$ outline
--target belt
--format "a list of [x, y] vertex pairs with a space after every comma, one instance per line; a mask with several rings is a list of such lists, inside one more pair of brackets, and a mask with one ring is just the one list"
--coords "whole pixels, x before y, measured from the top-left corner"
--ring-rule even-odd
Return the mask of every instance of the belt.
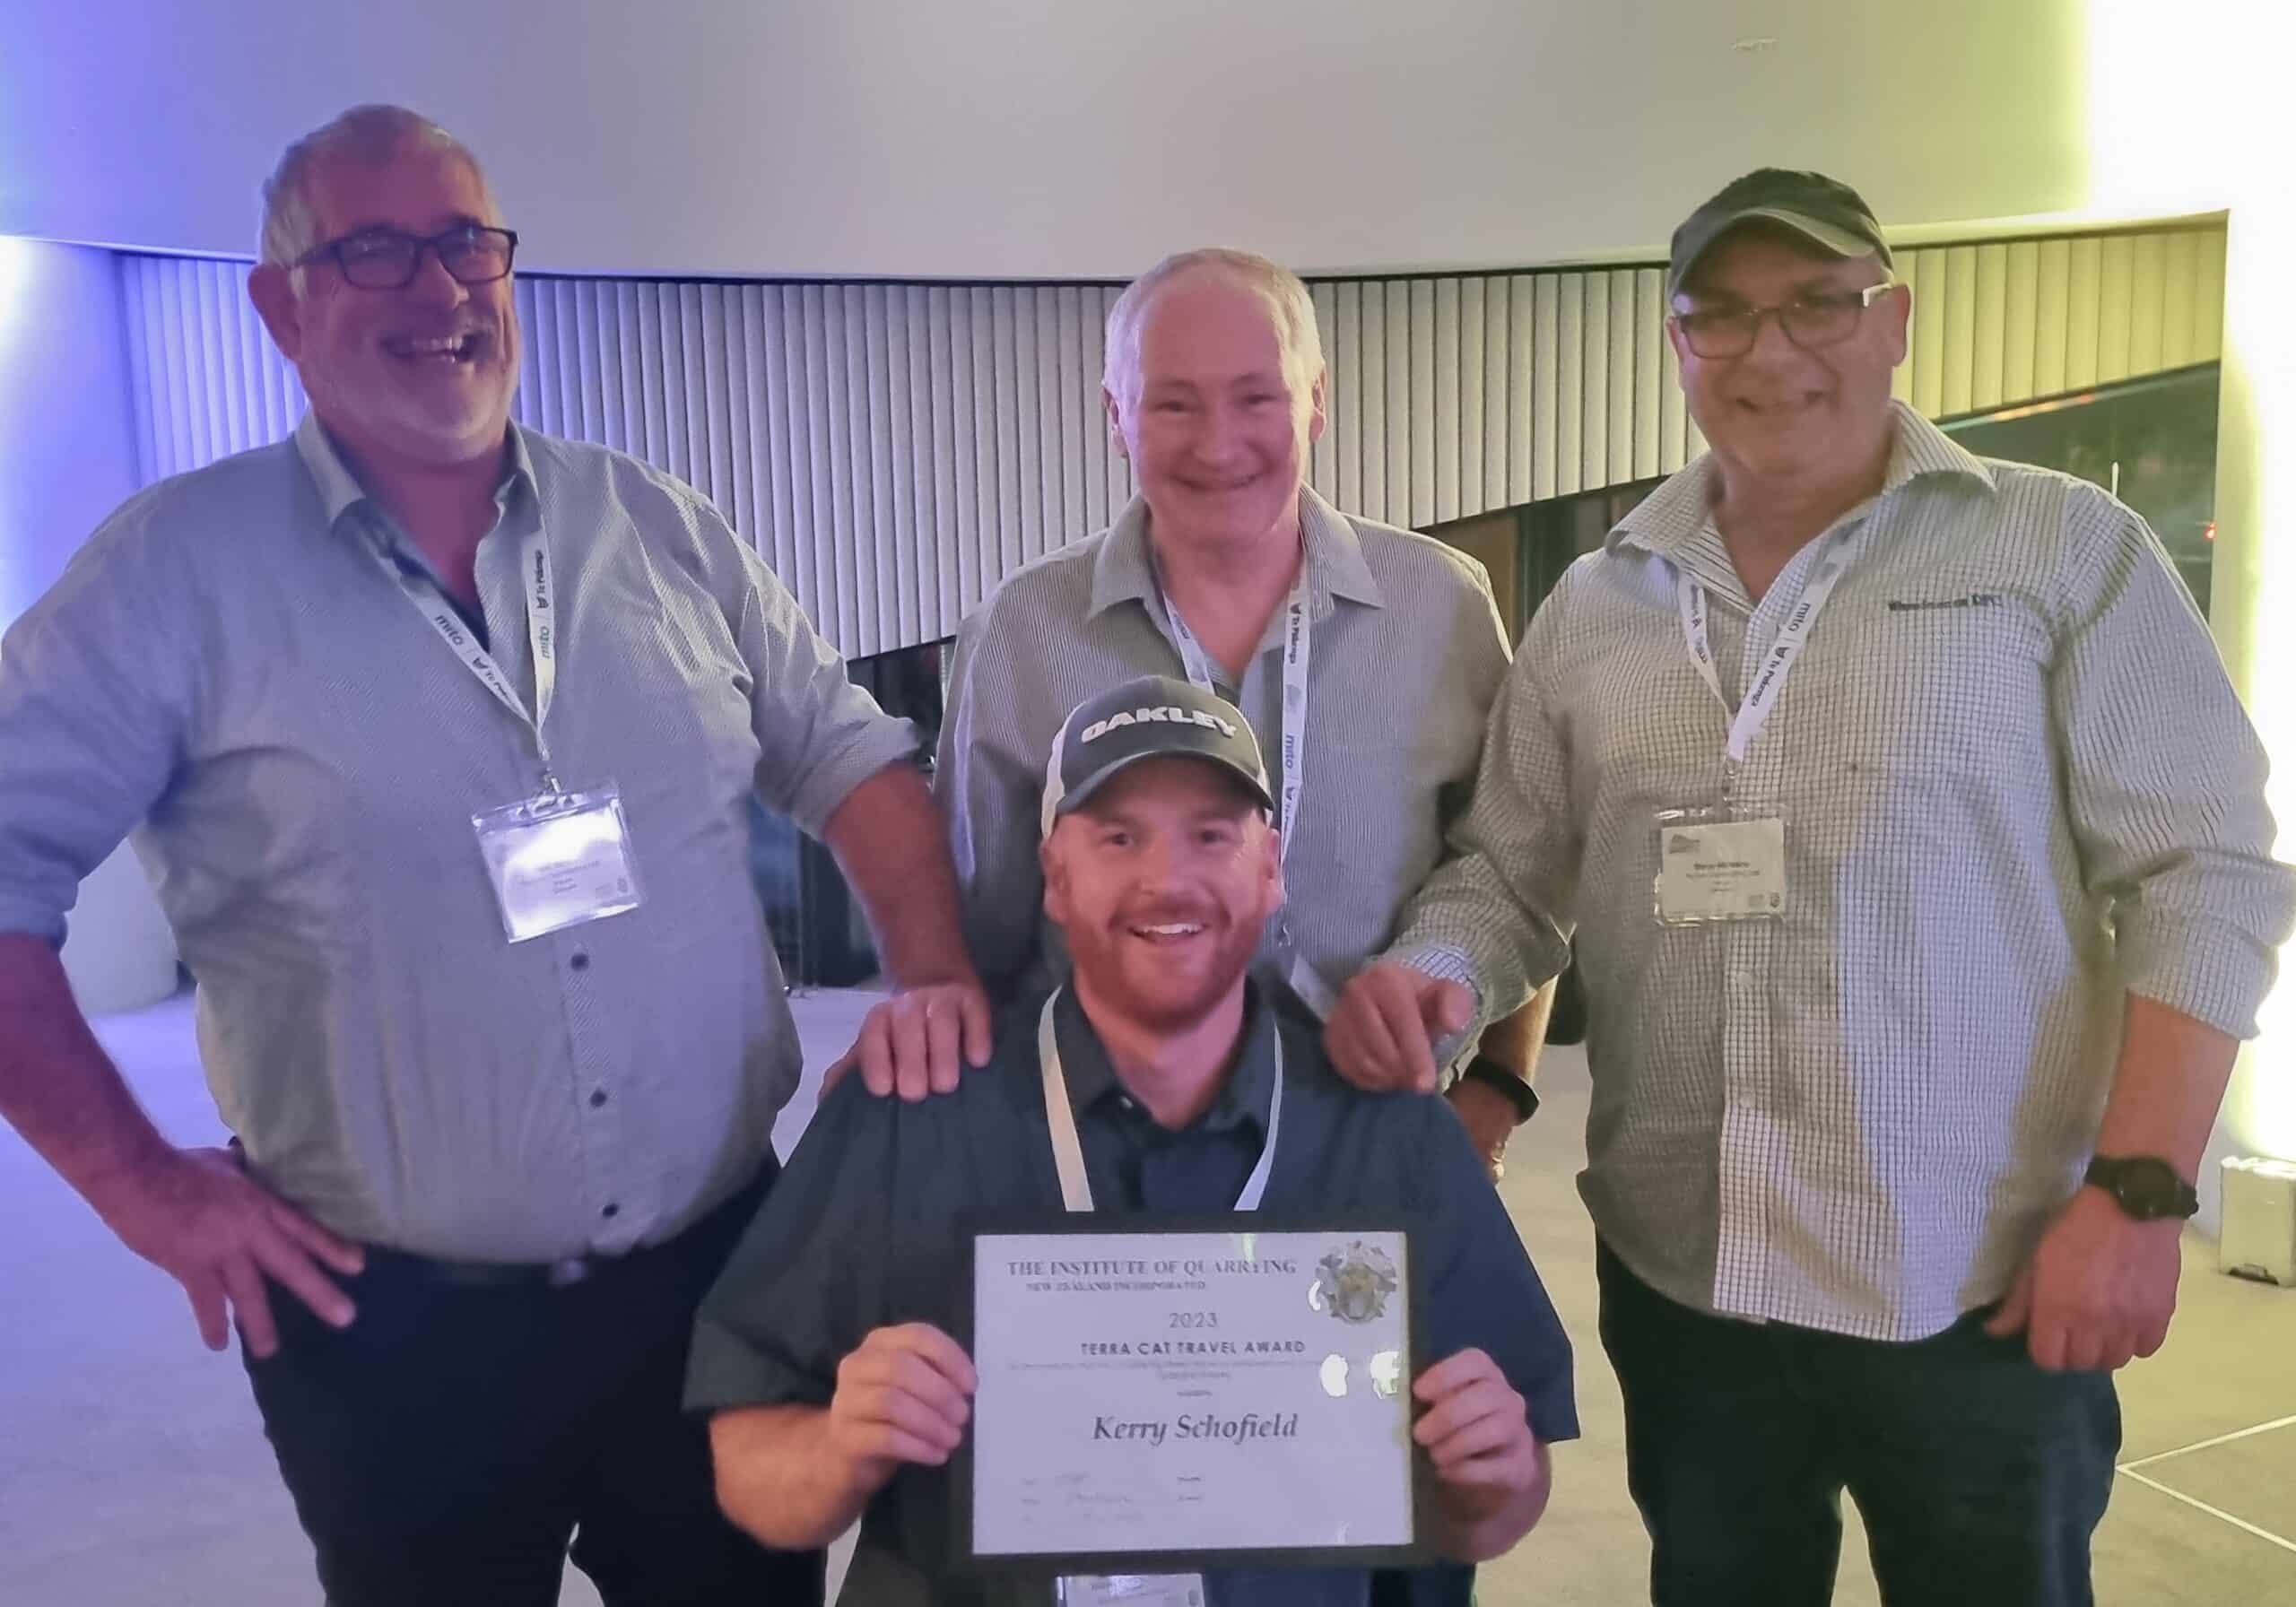
[[394, 1268], [412, 1274], [415, 1281], [444, 1287], [477, 1289], [540, 1288], [561, 1289], [582, 1282], [600, 1273], [628, 1264], [646, 1253], [642, 1250], [614, 1255], [587, 1253], [547, 1263], [496, 1263], [453, 1261], [393, 1251], [369, 1249], [370, 1261], [378, 1257]]
[[586, 1253], [542, 1263], [504, 1263], [446, 1259], [379, 1247], [366, 1248], [370, 1267], [378, 1264], [415, 1281], [444, 1288], [475, 1289], [565, 1289], [615, 1271], [640, 1265], [665, 1252], [712, 1234], [736, 1235], [754, 1214], [778, 1168], [770, 1163], [758, 1177], [669, 1239], [617, 1254]]

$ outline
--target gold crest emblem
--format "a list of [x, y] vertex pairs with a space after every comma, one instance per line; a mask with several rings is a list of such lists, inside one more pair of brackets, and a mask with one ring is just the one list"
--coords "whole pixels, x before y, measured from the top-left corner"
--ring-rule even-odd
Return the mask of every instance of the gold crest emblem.
[[1387, 1299], [1396, 1290], [1399, 1284], [1393, 1264], [1384, 1254], [1358, 1241], [1326, 1255], [1319, 1264], [1316, 1281], [1310, 1292], [1310, 1304], [1344, 1322], [1358, 1325], [1372, 1321], [1384, 1315]]

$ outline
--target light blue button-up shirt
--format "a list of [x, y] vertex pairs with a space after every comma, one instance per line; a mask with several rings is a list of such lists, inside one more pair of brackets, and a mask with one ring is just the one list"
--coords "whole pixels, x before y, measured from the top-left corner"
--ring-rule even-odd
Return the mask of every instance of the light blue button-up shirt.
[[555, 569], [558, 683], [546, 729], [556, 771], [570, 788], [619, 786], [645, 898], [639, 909], [516, 945], [507, 942], [470, 817], [535, 794], [542, 773], [533, 737], [434, 633], [376, 553], [413, 554], [308, 417], [293, 439], [155, 485], [124, 505], [0, 644], [0, 929], [60, 939], [78, 882], [129, 830], [198, 983], [200, 1050], [217, 1104], [259, 1176], [328, 1226], [354, 1238], [451, 1258], [535, 1262], [659, 1241], [691, 1222], [753, 1175], [799, 1072], [799, 1048], [747, 861], [750, 793], [815, 831], [856, 785], [912, 751], [914, 734], [861, 692], [779, 583], [698, 492], [624, 455], [513, 428], [496, 526], [478, 549], [477, 581], [494, 657], [532, 711], [534, 678], [517, 550], [539, 521]]

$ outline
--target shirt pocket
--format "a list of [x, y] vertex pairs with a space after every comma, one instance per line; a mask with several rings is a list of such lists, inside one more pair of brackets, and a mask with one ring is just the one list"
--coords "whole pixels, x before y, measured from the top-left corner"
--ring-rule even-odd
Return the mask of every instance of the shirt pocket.
[[1720, 703], [1691, 666], [1686, 652], [1656, 661], [1623, 653], [1575, 666], [1573, 682], [1563, 689], [1563, 732], [1574, 787], [1574, 809], [1580, 820], [1598, 822], [1623, 811], [1643, 819], [1657, 810], [1716, 803], [1723, 779], [1728, 722]]
[[576, 623], [590, 627], [561, 671], [561, 693], [570, 734], [579, 734], [585, 763], [570, 761], [570, 785], [610, 777], [620, 786], [646, 858], [744, 823], [745, 797], [754, 789], [760, 749], [752, 723], [751, 674], [721, 614], [707, 595], [674, 586], [623, 584], [601, 587], [587, 600], [592, 611]]
[[1793, 721], [1804, 769], [1820, 777], [1831, 771], [1942, 788], [2048, 763], [2049, 633], [2037, 612], [2013, 595], [1979, 592], [1948, 606], [1877, 608], [1865, 620], [1844, 619], [1839, 644], [1827, 644], [1827, 657], [1845, 649], [1845, 661], [1807, 677], [1810, 705]]
[[1878, 875], [1905, 899], [1954, 866], [2025, 836], [2030, 812], [2056, 796], [2047, 682], [2051, 638], [2040, 615], [2013, 596], [1978, 593], [1967, 605], [1843, 612], [1840, 633], [1821, 651], [1815, 641], [1779, 713], [1788, 752], [1780, 790], [1786, 812], [1814, 863], [1832, 864], [1849, 884]]

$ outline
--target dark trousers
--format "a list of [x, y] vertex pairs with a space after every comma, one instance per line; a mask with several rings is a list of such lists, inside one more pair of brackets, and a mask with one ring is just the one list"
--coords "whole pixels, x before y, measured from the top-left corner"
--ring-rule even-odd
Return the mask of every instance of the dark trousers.
[[1652, 1599], [1657, 1607], [1821, 1607], [1831, 1598], [1840, 1542], [1839, 1495], [1847, 1489], [1863, 1517], [1883, 1600], [1892, 1607], [2088, 1607], [2091, 1535], [2106, 1506], [2120, 1437], [2119, 1410], [2109, 1374], [2043, 1372], [2028, 1359], [2022, 1336], [1995, 1340], [1981, 1330], [1987, 1311], [1971, 1313], [1943, 1333], [1911, 1344], [1868, 1342], [1786, 1325], [1719, 1319], [1666, 1300], [1598, 1246], [1601, 1334], [1625, 1396], [1629, 1487], [1653, 1541]]
[[371, 1250], [365, 1272], [344, 1284], [359, 1310], [348, 1331], [331, 1331], [283, 1290], [270, 1290], [283, 1342], [272, 1359], [248, 1363], [257, 1401], [302, 1524], [316, 1546], [319, 1577], [331, 1607], [554, 1607], [569, 1551], [611, 1607], [818, 1607], [823, 1594], [823, 1554], [769, 1552], [725, 1521], [716, 1503], [706, 1424], [683, 1413], [681, 1395], [694, 1310], [763, 1194], [761, 1182], [674, 1240], [605, 1264], [575, 1283], [468, 1284], [415, 1257]]

